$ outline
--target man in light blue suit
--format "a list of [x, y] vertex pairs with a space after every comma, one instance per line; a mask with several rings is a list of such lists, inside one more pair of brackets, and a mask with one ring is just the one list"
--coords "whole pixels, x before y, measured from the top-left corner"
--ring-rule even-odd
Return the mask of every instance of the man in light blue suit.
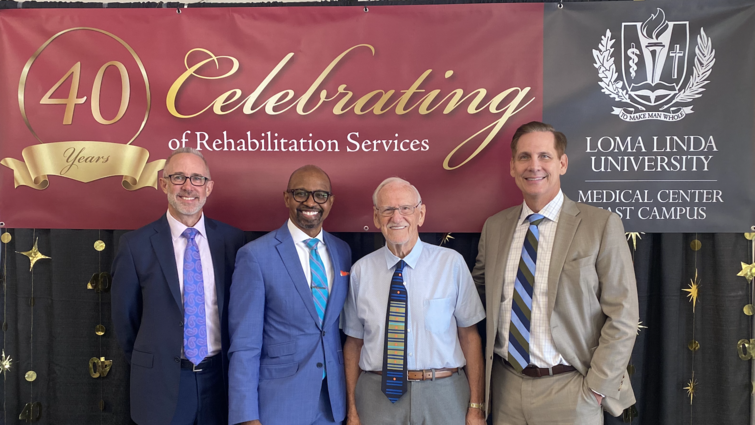
[[291, 217], [282, 227], [246, 245], [238, 252], [231, 290], [229, 309], [230, 346], [229, 395], [229, 424], [299, 425], [340, 423], [344, 420], [346, 396], [342, 349], [339, 328], [339, 317], [347, 294], [352, 255], [346, 243], [321, 229], [334, 201], [329, 176], [317, 166], [307, 165], [293, 172], [283, 196]]

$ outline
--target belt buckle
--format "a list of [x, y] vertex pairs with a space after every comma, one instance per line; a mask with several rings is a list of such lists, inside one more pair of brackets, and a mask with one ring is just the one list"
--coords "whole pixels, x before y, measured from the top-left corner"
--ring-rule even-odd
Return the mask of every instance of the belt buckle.
[[[203, 370], [204, 369], [197, 369], [197, 366], [199, 365], [194, 365], [192, 362], [192, 372], [199, 372]], [[201, 362], [200, 363], [201, 365]]]

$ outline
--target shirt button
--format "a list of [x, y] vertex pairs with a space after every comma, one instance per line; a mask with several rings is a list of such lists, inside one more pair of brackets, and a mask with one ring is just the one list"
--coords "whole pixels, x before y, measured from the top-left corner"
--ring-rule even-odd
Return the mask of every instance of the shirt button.
[[411, 332], [411, 329], [408, 329], [407, 332]]
[[316, 365], [317, 368], [322, 368], [323, 366], [323, 364], [318, 362]]
[[413, 356], [413, 353], [409, 353], [409, 356]]

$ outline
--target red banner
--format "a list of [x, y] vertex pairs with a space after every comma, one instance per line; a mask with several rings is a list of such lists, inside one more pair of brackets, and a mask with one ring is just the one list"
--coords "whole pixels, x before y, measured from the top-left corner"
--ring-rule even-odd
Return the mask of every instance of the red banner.
[[0, 165], [0, 221], [15, 228], [137, 228], [155, 219], [168, 208], [164, 193], [155, 187], [165, 159], [172, 150], [184, 145], [201, 150], [209, 163], [216, 186], [205, 208], [207, 215], [247, 230], [271, 230], [281, 225], [287, 216], [282, 197], [291, 171], [305, 164], [317, 164], [331, 176], [335, 203], [325, 229], [351, 232], [373, 230], [371, 196], [374, 189], [385, 177], [401, 176], [418, 187], [429, 210], [423, 232], [479, 232], [486, 217], [522, 199], [509, 174], [509, 141], [516, 126], [542, 116], [543, 4], [501, 4], [391, 7], [219, 8], [215, 9], [65, 10], [17, 10], [0, 12]]

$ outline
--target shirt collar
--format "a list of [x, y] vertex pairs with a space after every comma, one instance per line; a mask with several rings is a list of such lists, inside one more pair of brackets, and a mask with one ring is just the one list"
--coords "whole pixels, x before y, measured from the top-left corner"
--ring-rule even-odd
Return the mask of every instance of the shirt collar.
[[[423, 249], [423, 243], [418, 237], [418, 239], [415, 245], [412, 249], [410, 253], [403, 258], [404, 262], [413, 269], [415, 269]], [[387, 244], [383, 248], [385, 256], [387, 268], [390, 269], [394, 268], [398, 262], [403, 259], [396, 256], [388, 249]]]
[[[287, 223], [288, 229], [293, 239], [294, 243], [306, 243], [304, 242], [312, 237], [305, 233], [294, 224], [289, 217]], [[316, 237], [319, 241], [319, 245], [326, 245], [323, 237], [323, 232], [322, 228]]]
[[[182, 237], [183, 233], [188, 227], [173, 217], [169, 211], [166, 213], [168, 222], [171, 232], [172, 239], [175, 241]], [[199, 220], [193, 227], [198, 231], [198, 233], [206, 238], [204, 214], [202, 213]]]
[[[563, 203], [564, 195], [560, 189], [557, 196], [548, 203], [539, 213], [549, 220], [557, 223]], [[522, 225], [529, 215], [534, 213], [524, 201], [523, 206], [518, 223]]]

